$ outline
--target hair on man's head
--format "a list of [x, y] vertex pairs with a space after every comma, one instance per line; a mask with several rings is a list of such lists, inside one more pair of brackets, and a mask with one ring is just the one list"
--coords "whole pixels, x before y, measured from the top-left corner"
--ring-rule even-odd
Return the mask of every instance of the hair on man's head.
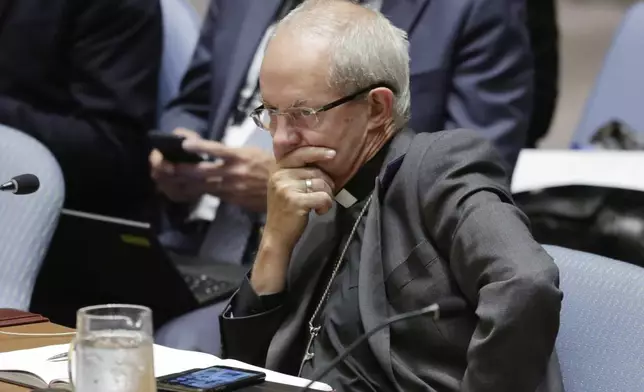
[[330, 59], [330, 67], [328, 81], [330, 87], [344, 94], [349, 94], [377, 83], [386, 83], [395, 92], [394, 115], [394, 123], [399, 128], [405, 127], [410, 115], [409, 59], [409, 45], [406, 33], [392, 24], [384, 15], [350, 0], [305, 0], [279, 22], [275, 35], [285, 30], [287, 34], [296, 34], [302, 39], [322, 39], [327, 42]]

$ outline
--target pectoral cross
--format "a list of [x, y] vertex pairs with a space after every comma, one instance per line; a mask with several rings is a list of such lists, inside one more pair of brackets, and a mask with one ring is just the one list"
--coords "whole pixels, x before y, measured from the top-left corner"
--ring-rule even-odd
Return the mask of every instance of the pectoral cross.
[[313, 344], [314, 340], [318, 335], [321, 328], [320, 326], [316, 327], [309, 325], [309, 333], [310, 333], [308, 342], [306, 348], [306, 352], [302, 360], [300, 368], [298, 375], [301, 375], [302, 370], [305, 363], [313, 359], [315, 355], [313, 351]]

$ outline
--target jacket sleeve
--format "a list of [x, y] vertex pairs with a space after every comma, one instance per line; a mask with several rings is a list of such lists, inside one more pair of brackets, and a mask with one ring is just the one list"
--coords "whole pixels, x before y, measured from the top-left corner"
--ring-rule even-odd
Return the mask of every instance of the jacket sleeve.
[[192, 130], [205, 137], [208, 130], [208, 122], [210, 110], [211, 94], [211, 72], [215, 26], [218, 12], [218, 0], [213, 0], [210, 4], [193, 57], [187, 71], [182, 80], [178, 96], [171, 101], [165, 109], [160, 120], [160, 130], [169, 133], [178, 128], [184, 128]]
[[74, 104], [74, 110], [59, 110], [37, 106], [18, 99], [0, 96], [0, 122], [20, 130], [36, 138], [49, 148], [61, 164], [67, 184], [73, 188], [99, 186], [103, 183], [123, 182], [136, 167], [147, 167], [146, 133], [154, 126], [156, 118], [156, 105], [162, 41], [162, 19], [159, 2], [146, 0], [94, 0], [90, 2], [82, 0], [69, 2], [71, 20], [64, 22], [70, 26], [66, 53], [59, 53], [67, 60], [63, 63], [69, 68], [66, 81], [51, 80], [52, 83], [65, 83]]
[[533, 103], [533, 65], [525, 17], [525, 0], [475, 0], [464, 22], [460, 36], [456, 43], [454, 66], [451, 91], [447, 98], [447, 115], [444, 129], [466, 128], [479, 131], [497, 147], [506, 163], [513, 168], [516, 163], [520, 149], [524, 147]]
[[500, 159], [492, 147], [476, 133], [463, 130], [443, 132], [426, 152], [421, 168], [426, 175], [421, 176], [419, 194], [424, 211], [425, 225], [441, 254], [447, 259], [456, 282], [468, 301], [476, 310], [478, 322], [467, 351], [467, 366], [461, 386], [461, 392], [502, 392], [535, 391], [544, 379], [558, 331], [562, 294], [558, 287], [558, 269], [550, 257], [532, 237], [526, 216], [514, 205], [509, 192], [507, 177]]
[[264, 367], [268, 348], [273, 337], [279, 328], [285, 314], [284, 300], [285, 292], [266, 296], [258, 296], [253, 289], [247, 277], [219, 319], [220, 323], [223, 357], [235, 359], [258, 366]]

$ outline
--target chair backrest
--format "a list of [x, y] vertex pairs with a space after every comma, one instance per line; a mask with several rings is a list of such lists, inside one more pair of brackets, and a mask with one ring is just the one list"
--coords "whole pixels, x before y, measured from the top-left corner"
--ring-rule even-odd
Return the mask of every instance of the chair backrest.
[[5, 192], [0, 193], [0, 308], [6, 307], [27, 310], [29, 305], [37, 274], [55, 229], [65, 196], [65, 189], [63, 176], [57, 161], [46, 147], [28, 135], [0, 124], [0, 182], [20, 174], [32, 173], [39, 177], [40, 189], [31, 195], [16, 195]]
[[605, 59], [603, 67], [588, 100], [580, 123], [573, 137], [573, 145], [582, 146], [588, 145], [593, 134], [600, 128], [612, 120], [618, 120], [640, 132], [644, 132], [644, 116], [642, 106], [644, 99], [644, 52], [643, 48], [644, 36], [644, 2], [636, 4], [629, 9], [616, 35]]
[[556, 345], [561, 367], [566, 392], [598, 392], [613, 391], [625, 392], [644, 391], [644, 268], [592, 254], [551, 246], [544, 246], [546, 250], [554, 259], [560, 270], [561, 284], [564, 296], [560, 330]]
[[167, 103], [178, 94], [181, 81], [190, 62], [200, 34], [201, 19], [194, 7], [186, 0], [161, 0], [164, 30], [163, 47], [159, 86], [158, 105], [159, 115]]

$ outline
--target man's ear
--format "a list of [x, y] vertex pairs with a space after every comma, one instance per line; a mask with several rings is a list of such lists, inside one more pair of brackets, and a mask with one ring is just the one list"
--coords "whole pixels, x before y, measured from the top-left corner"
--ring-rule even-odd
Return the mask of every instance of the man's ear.
[[390, 89], [382, 87], [384, 88], [376, 88], [369, 93], [368, 100], [370, 109], [369, 118], [369, 129], [379, 129], [383, 126], [388, 124], [392, 120], [393, 116], [394, 95]]

